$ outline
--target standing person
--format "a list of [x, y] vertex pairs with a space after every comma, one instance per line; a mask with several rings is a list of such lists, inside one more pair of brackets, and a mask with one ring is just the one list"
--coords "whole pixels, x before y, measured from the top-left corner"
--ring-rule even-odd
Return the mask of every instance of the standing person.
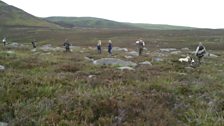
[[110, 39], [108, 42], [108, 52], [111, 56], [112, 54], [112, 41]]
[[36, 42], [37, 42], [35, 38], [31, 43], [32, 43], [33, 48], [36, 48]]
[[6, 46], [7, 41], [5, 36], [2, 41], [3, 42], [3, 46]]
[[101, 40], [98, 40], [97, 47], [98, 53], [101, 54]]
[[143, 50], [145, 45], [145, 43], [142, 39], [138, 39], [136, 42], [136, 43], [138, 47], [139, 56], [142, 55]]
[[70, 44], [68, 40], [69, 39], [65, 39], [64, 45], [66, 52], [70, 52]]
[[201, 42], [199, 42], [199, 44], [196, 49], [195, 54], [198, 58], [198, 61], [200, 65], [201, 63], [201, 58], [204, 57], [205, 53], [206, 55], [206, 50], [204, 46], [203, 46]]

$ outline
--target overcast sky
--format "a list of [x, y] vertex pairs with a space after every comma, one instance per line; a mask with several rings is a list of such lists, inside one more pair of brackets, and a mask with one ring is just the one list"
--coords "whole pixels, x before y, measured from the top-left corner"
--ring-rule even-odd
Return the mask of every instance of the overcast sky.
[[175, 25], [188, 26], [203, 28], [224, 28], [224, 0], [3, 0], [4, 2], [22, 9], [31, 14], [39, 17], [58, 16], [70, 16], [83, 17], [81, 16], [95, 17], [113, 20], [123, 22], [142, 23], [165, 24]]

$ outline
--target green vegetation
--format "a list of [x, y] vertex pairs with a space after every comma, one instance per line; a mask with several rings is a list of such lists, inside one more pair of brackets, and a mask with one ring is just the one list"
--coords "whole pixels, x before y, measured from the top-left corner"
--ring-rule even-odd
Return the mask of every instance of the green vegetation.
[[[0, 59], [0, 64], [5, 66], [6, 70], [0, 73], [0, 121], [7, 122], [11, 125], [102, 125], [164, 125], [205, 125], [209, 126], [211, 125], [220, 126], [224, 124], [223, 119], [223, 95], [224, 81], [223, 77], [224, 73], [223, 69], [223, 56], [214, 60], [206, 58], [201, 66], [195, 69], [186, 69], [187, 64], [181, 64], [175, 61], [178, 57], [173, 55], [166, 57], [164, 62], [153, 62], [153, 66], [137, 66], [134, 71], [122, 71], [110, 66], [96, 66], [84, 59], [85, 55], [95, 59], [98, 58], [107, 57], [107, 54], [98, 55], [95, 50], [87, 49], [83, 50], [84, 52], [80, 53], [81, 49], [75, 50], [71, 53], [55, 52], [48, 53], [40, 51], [31, 53], [28, 48], [18, 49], [12, 49], [17, 53], [13, 54], [7, 54], [7, 49], [1, 48]], [[139, 62], [147, 60], [151, 61], [156, 54], [150, 51], [150, 55], [146, 55], [130, 59], [135, 62]], [[124, 60], [123, 53], [114, 52], [114, 56], [119, 57]], [[217, 54], [221, 55], [224, 53], [219, 51], [213, 51]], [[88, 75], [95, 75], [91, 79]]]

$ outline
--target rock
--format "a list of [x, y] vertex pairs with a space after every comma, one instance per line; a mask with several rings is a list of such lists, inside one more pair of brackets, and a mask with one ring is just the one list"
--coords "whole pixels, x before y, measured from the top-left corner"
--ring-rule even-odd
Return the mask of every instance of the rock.
[[0, 71], [4, 71], [5, 69], [5, 67], [1, 65], [0, 66]]
[[30, 50], [32, 51], [30, 52], [36, 52], [38, 50], [35, 48]]
[[118, 69], [123, 70], [136, 70], [134, 68], [130, 67], [126, 67], [128, 66], [124, 67], [118, 67]]
[[132, 56], [123, 56], [127, 59], [130, 59], [134, 57]]
[[15, 51], [6, 51], [6, 53], [11, 54], [15, 54]]
[[148, 65], [152, 66], [151, 62], [147, 61], [145, 61], [143, 62], [138, 63], [141, 65]]
[[155, 62], [159, 62], [164, 61], [162, 58], [156, 57], [157, 58], [153, 58], [152, 61]]
[[88, 78], [92, 78], [96, 76], [97, 75], [89, 75]]
[[111, 65], [126, 66], [131, 66], [135, 67], [137, 64], [133, 62], [129, 61], [119, 60], [121, 59], [109, 58], [101, 58], [103, 59], [96, 60], [93, 62], [94, 64], [99, 65]]
[[177, 55], [181, 53], [181, 51], [174, 51], [169, 54]]
[[164, 48], [160, 49], [161, 52], [165, 52], [176, 51], [178, 49], [174, 48]]
[[9, 44], [8, 45], [8, 46], [13, 48], [17, 48], [21, 45], [18, 43], [14, 42]]
[[212, 58], [217, 58], [218, 56], [214, 54], [209, 53], [208, 56]]
[[46, 44], [48, 45], [44, 45], [40, 47], [41, 50], [46, 51], [52, 51], [53, 48], [51, 44]]
[[139, 55], [138, 52], [134, 51], [130, 51], [132, 52], [127, 52], [127, 54], [134, 56], [138, 56]]
[[0, 126], [8, 126], [8, 123], [2, 122], [0, 122]]
[[85, 60], [92, 62], [95, 60], [93, 59], [88, 57], [84, 57]]
[[194, 68], [190, 67], [186, 67], [184, 68], [188, 71], [194, 70]]
[[126, 48], [114, 47], [113, 46], [113, 51], [123, 51], [128, 52], [128, 49]]
[[181, 48], [182, 51], [189, 51], [191, 49], [187, 48]]

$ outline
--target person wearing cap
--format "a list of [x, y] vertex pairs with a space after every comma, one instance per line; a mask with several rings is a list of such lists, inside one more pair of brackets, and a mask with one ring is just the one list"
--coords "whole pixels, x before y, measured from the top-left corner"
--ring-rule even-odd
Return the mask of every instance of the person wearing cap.
[[108, 52], [111, 56], [112, 54], [112, 41], [110, 39], [108, 42]]
[[201, 58], [204, 57], [205, 53], [206, 55], [206, 50], [204, 46], [203, 46], [201, 42], [199, 42], [199, 44], [196, 49], [195, 54], [197, 56], [199, 64], [201, 63]]
[[98, 53], [101, 54], [101, 40], [98, 40], [97, 47]]
[[145, 42], [141, 39], [138, 39], [136, 42], [136, 43], [138, 47], [139, 56], [142, 55], [143, 50], [145, 46]]

